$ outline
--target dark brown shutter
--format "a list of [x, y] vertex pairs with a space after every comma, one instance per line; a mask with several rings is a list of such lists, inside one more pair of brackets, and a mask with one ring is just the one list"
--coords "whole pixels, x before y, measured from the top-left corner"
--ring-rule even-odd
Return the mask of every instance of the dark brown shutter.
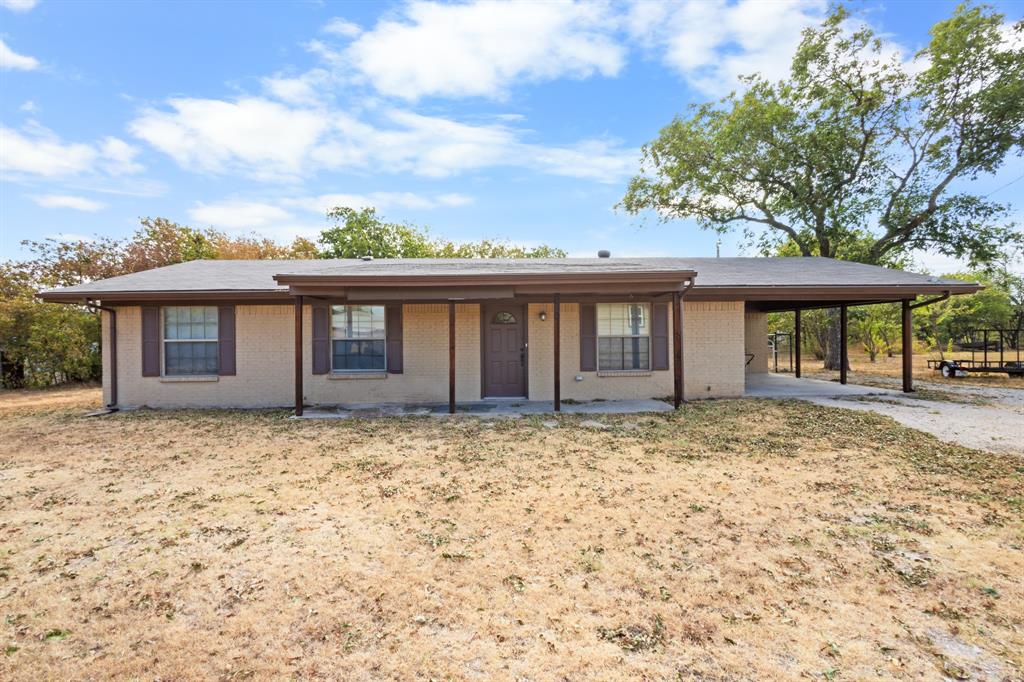
[[147, 377], [160, 376], [160, 308], [155, 306], [145, 306], [141, 308], [142, 342], [142, 376]]
[[652, 309], [652, 370], [669, 370], [669, 337], [668, 304], [653, 304]]
[[386, 326], [386, 363], [388, 373], [398, 374], [403, 373], [403, 319], [402, 314], [403, 308], [401, 304], [387, 305], [385, 310]]
[[313, 304], [312, 309], [312, 374], [326, 374], [330, 372], [331, 365], [330, 352], [330, 307], [324, 304]]
[[580, 304], [580, 371], [597, 371], [596, 347], [596, 337], [597, 325], [595, 304]]
[[222, 376], [234, 376], [236, 372], [236, 338], [235, 307], [230, 305], [218, 306], [218, 351], [219, 355], [218, 374]]

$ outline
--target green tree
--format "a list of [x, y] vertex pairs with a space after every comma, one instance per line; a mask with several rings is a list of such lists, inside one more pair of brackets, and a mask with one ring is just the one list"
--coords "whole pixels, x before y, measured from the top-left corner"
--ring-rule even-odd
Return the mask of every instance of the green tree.
[[874, 363], [881, 352], [891, 357], [896, 346], [896, 342], [900, 337], [900, 306], [893, 304], [884, 304], [854, 307], [850, 309], [850, 331], [853, 337], [858, 340], [864, 352], [868, 354], [870, 362]]
[[387, 222], [378, 217], [374, 208], [355, 209], [347, 207], [335, 207], [327, 211], [327, 218], [334, 221], [334, 226], [321, 232], [319, 240], [321, 258], [359, 258], [367, 255], [376, 258], [427, 258], [433, 255], [432, 244], [425, 233], [411, 225]]
[[[1011, 153], [1020, 152], [1024, 141], [1024, 50], [1004, 37], [1004, 17], [987, 6], [959, 5], [951, 17], [932, 26], [930, 41], [909, 66], [886, 52], [881, 40], [867, 26], [851, 31], [846, 10], [836, 7], [820, 28], [805, 30], [788, 79], [774, 83], [755, 75], [744, 78], [746, 89], [716, 102], [695, 106], [688, 117], [677, 117], [643, 148], [641, 172], [631, 181], [620, 205], [631, 213], [653, 208], [662, 220], [693, 219], [703, 228], [724, 232], [742, 224], [763, 253], [773, 253], [785, 244], [801, 256], [823, 256], [883, 265], [901, 264], [915, 251], [925, 250], [987, 264], [1021, 247], [1024, 237], [1007, 221], [1009, 207], [964, 190], [967, 181], [997, 172]], [[1021, 37], [1024, 23], [1012, 26], [1013, 37]]]
[[100, 327], [97, 313], [83, 306], [43, 304], [33, 296], [41, 288], [68, 286], [197, 259], [235, 259], [310, 258], [315, 256], [315, 246], [308, 240], [299, 238], [287, 247], [256, 235], [234, 236], [212, 229], [197, 229], [159, 218], [142, 218], [140, 228], [127, 240], [104, 238], [70, 241], [50, 239], [23, 242], [33, 256], [25, 261], [0, 263], [0, 351], [3, 355], [4, 376], [0, 378], [4, 386], [30, 385], [38, 386], [67, 381], [97, 380], [100, 376]]
[[544, 245], [532, 248], [519, 246], [505, 242], [489, 240], [461, 243], [432, 238], [427, 230], [410, 224], [388, 222], [378, 216], [374, 208], [355, 209], [348, 207], [335, 207], [327, 212], [327, 217], [335, 222], [334, 226], [321, 232], [319, 256], [323, 258], [360, 258], [367, 255], [376, 258], [560, 258], [566, 255], [563, 250]]

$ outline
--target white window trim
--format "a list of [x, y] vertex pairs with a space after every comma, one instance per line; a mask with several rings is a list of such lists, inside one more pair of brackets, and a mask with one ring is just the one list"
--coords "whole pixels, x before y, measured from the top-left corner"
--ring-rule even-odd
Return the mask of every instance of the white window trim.
[[[644, 376], [652, 373], [653, 355], [651, 325], [653, 318], [653, 304], [648, 301], [599, 301], [595, 306], [594, 318], [595, 322], [595, 360], [596, 372], [599, 377], [630, 376]], [[600, 342], [601, 338], [641, 338], [648, 339], [648, 359], [646, 368], [612, 369], [601, 369]], [[648, 331], [647, 335], [600, 335], [599, 305], [639, 305], [645, 308], [645, 321]]]
[[169, 382], [208, 381], [219, 380], [219, 372], [202, 374], [168, 374], [166, 370], [166, 343], [186, 342], [193, 343], [215, 343], [218, 347], [218, 366], [219, 364], [219, 347], [220, 339], [219, 318], [217, 322], [218, 339], [166, 339], [166, 318], [165, 309], [170, 308], [203, 308], [216, 306], [174, 305], [172, 306], [161, 306], [159, 314], [161, 343], [160, 348], [160, 378]]
[[[335, 327], [333, 319], [335, 307], [348, 307], [359, 306], [363, 304], [334, 304], [329, 307], [330, 313], [329, 324], [330, 322], [329, 352], [331, 367], [330, 374], [338, 377], [355, 376], [363, 378], [382, 378], [386, 377], [388, 367], [387, 346], [387, 305], [367, 305], [363, 307], [379, 307], [384, 309], [384, 335], [379, 339], [375, 338], [363, 339], [335, 339], [333, 332]], [[368, 341], [384, 340], [384, 369], [336, 369], [333, 364], [334, 360], [333, 343], [337, 341]], [[379, 377], [375, 375], [384, 375], [384, 377]]]

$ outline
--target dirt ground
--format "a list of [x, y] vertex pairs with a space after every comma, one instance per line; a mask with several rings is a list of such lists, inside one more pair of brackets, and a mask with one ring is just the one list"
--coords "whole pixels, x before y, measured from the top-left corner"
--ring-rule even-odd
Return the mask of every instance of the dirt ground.
[[[1024, 377], [1011, 377], [1005, 374], [991, 374], [971, 373], [961, 378], [943, 378], [939, 372], [929, 368], [927, 364], [928, 360], [937, 360], [941, 357], [936, 353], [925, 353], [913, 355], [913, 377], [915, 382], [927, 382], [951, 387], [962, 386], [976, 386], [1024, 390]], [[873, 364], [867, 355], [850, 350], [850, 358], [849, 381], [853, 382], [859, 377], [882, 377], [902, 380], [902, 361], [899, 355], [892, 357], [879, 355]], [[830, 379], [838, 377], [838, 371], [823, 370], [822, 361], [809, 355], [802, 358], [802, 374], [815, 378]], [[971, 353], [947, 353], [945, 357], [949, 359], [970, 359]], [[976, 358], [982, 359], [979, 353]]]
[[1024, 467], [1019, 459], [952, 446], [873, 414], [784, 401], [712, 401], [686, 405], [679, 413], [606, 417], [547, 417], [487, 421], [469, 417], [297, 422], [283, 412], [143, 411], [96, 418], [79, 416], [99, 401], [95, 388], [0, 396], [0, 679], [533, 679], [1024, 679]]

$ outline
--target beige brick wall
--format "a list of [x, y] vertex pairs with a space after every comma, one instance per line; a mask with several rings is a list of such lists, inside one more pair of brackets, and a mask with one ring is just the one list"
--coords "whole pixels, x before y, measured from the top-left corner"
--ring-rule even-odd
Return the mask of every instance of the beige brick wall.
[[[141, 375], [141, 321], [139, 307], [118, 307], [118, 355], [119, 401], [121, 405], [165, 407], [191, 406], [251, 407], [288, 406], [294, 404], [294, 307], [286, 305], [253, 306], [239, 305], [236, 309], [236, 375], [218, 377], [216, 381], [176, 382]], [[389, 402], [446, 402], [448, 397], [448, 309], [446, 305], [406, 305], [403, 310], [404, 374], [385, 374], [383, 378], [333, 379], [328, 375], [312, 375], [311, 312], [309, 305], [304, 308], [304, 393], [307, 404], [322, 404]], [[476, 305], [457, 305], [456, 310], [457, 401], [479, 400], [480, 394], [479, 311]], [[109, 362], [105, 343], [104, 397], [109, 400]], [[104, 339], [109, 339], [109, 322], [104, 316]]]
[[[684, 396], [689, 399], [742, 396], [744, 389], [743, 358], [743, 302], [685, 302], [684, 339]], [[563, 398], [580, 400], [654, 398], [671, 396], [674, 391], [672, 354], [669, 371], [654, 371], [642, 376], [602, 376], [597, 372], [579, 372], [579, 304], [562, 304], [561, 321], [561, 393]], [[553, 307], [549, 304], [530, 304], [529, 309], [529, 389], [531, 400], [553, 400]], [[547, 322], [541, 322], [538, 316], [543, 309], [547, 314]]]
[[[118, 360], [119, 404], [124, 406], [183, 407], [248, 407], [291, 406], [294, 400], [294, 309], [289, 305], [236, 306], [236, 375], [203, 382], [175, 382], [141, 375], [141, 312], [137, 306], [118, 307]], [[388, 374], [381, 378], [339, 378], [312, 374], [310, 307], [304, 309], [304, 394], [307, 404], [350, 404], [384, 402], [447, 402], [448, 393], [448, 306], [442, 305], [404, 305], [404, 374]], [[739, 396], [743, 391], [744, 314], [742, 302], [709, 303], [687, 302], [684, 342], [686, 367], [685, 396], [690, 399]], [[652, 372], [644, 376], [600, 376], [595, 372], [579, 373], [579, 306], [564, 303], [562, 314], [562, 398], [582, 400], [663, 397], [673, 394], [672, 370]], [[553, 396], [553, 317], [550, 305], [530, 304], [528, 314], [529, 335], [528, 374], [530, 400], [551, 400]], [[456, 305], [456, 396], [459, 401], [480, 400], [480, 311], [476, 304]], [[109, 401], [109, 315], [104, 314], [104, 398]], [[547, 311], [547, 321], [538, 319], [542, 309]]]
[[[307, 341], [311, 338], [311, 315], [307, 306], [304, 316], [304, 363], [306, 377], [304, 383], [306, 401], [310, 404], [350, 404], [384, 402], [407, 402], [411, 403], [448, 402], [448, 306], [444, 304], [431, 305], [404, 305], [403, 310], [403, 374], [386, 374], [384, 378], [333, 378], [337, 375], [311, 375], [311, 352]], [[467, 304], [456, 305], [456, 400], [473, 401], [480, 399], [480, 358], [479, 341], [480, 329], [479, 306]]]
[[[210, 407], [254, 407], [285, 406], [293, 403], [293, 334], [294, 326], [293, 307], [285, 305], [238, 305], [236, 311], [236, 375], [217, 377], [217, 381], [187, 382], [170, 382], [157, 377], [141, 377], [141, 314], [138, 306], [118, 308], [118, 382], [119, 404], [129, 406], [176, 407], [187, 406]], [[109, 391], [108, 375], [104, 373], [104, 390]]]
[[744, 326], [745, 332], [745, 353], [755, 356], [746, 367], [746, 373], [767, 373], [769, 366], [768, 325], [766, 312], [747, 311], [744, 316], [745, 322]]
[[686, 302], [684, 325], [685, 398], [689, 400], [707, 398], [739, 397], [743, 395], [745, 387], [743, 318], [745, 304], [741, 301], [724, 302]]

